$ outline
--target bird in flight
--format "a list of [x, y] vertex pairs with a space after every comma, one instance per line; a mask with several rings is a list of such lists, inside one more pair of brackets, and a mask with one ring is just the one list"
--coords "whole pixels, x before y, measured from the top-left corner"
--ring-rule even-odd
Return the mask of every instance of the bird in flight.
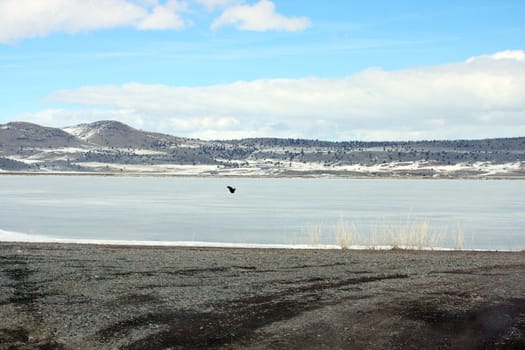
[[226, 186], [231, 194], [233, 194], [236, 190], [236, 188], [230, 186]]

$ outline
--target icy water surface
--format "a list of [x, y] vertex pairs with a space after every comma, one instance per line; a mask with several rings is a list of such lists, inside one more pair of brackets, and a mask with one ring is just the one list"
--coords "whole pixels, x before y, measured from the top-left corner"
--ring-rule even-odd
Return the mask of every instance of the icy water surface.
[[[428, 233], [439, 237], [438, 245], [453, 248], [458, 231], [463, 233], [463, 248], [519, 250], [525, 249], [525, 183], [518, 181], [455, 180], [317, 179], [124, 177], [76, 176], [0, 176], [0, 230], [75, 239], [162, 241], [189, 241], [274, 244], [310, 244], [312, 240], [327, 244], [337, 243], [337, 226], [343, 223], [346, 230], [354, 231], [353, 244], [381, 244], [386, 232], [428, 222]], [[227, 184], [237, 188], [235, 194], [228, 193]]]

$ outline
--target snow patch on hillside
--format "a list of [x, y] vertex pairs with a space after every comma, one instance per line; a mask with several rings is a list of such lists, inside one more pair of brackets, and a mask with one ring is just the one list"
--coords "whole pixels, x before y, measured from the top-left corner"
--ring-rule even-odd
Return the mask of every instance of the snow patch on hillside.
[[101, 130], [94, 128], [90, 127], [86, 124], [80, 124], [80, 125], [69, 127], [63, 128], [62, 130], [79, 138], [85, 140], [87, 140], [93, 136], [101, 132], [99, 131]]

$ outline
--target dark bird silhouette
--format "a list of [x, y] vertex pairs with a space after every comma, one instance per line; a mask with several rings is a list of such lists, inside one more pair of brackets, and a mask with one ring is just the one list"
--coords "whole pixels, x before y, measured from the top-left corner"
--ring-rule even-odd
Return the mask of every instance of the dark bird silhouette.
[[233, 194], [236, 190], [236, 188], [230, 186], [226, 186], [231, 194]]

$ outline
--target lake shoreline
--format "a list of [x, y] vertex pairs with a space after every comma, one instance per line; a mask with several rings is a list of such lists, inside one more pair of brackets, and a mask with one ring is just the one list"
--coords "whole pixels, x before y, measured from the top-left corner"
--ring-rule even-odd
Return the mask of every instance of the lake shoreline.
[[525, 345], [525, 282], [525, 252], [419, 251], [305, 250], [84, 245], [49, 243], [0, 243], [0, 344], [28, 349], [48, 346], [60, 349], [161, 349], [168, 348], [275, 349], [362, 348], [392, 349], [411, 348], [518, 348]]
[[55, 176], [106, 177], [123, 177], [168, 178], [217, 178], [234, 179], [251, 178], [255, 179], [259, 178], [263, 179], [336, 179], [361, 180], [366, 179], [389, 180], [525, 180], [525, 175], [480, 175], [454, 176], [427, 176], [411, 175], [373, 174], [351, 175], [343, 174], [339, 175], [329, 174], [312, 174], [290, 175], [263, 175], [221, 174], [187, 174], [165, 173], [120, 173], [110, 172], [106, 173], [100, 172], [89, 172], [91, 173], [81, 172], [16, 172], [2, 171], [0, 176]]
[[402, 247], [404, 246], [380, 245], [375, 244], [342, 246], [337, 244], [284, 244], [239, 243], [217, 242], [193, 241], [155, 241], [133, 240], [117, 240], [58, 238], [5, 231], [0, 229], [0, 243], [43, 244], [62, 244], [82, 246], [89, 245], [104, 247], [116, 247], [129, 248], [144, 247], [160, 248], [219, 249], [233, 249], [287, 250], [336, 251], [386, 251], [390, 250], [438, 252], [499, 252], [506, 253], [521, 252], [525, 251], [525, 249], [490, 249], [460, 248], [425, 246], [420, 247], [414, 246]]

